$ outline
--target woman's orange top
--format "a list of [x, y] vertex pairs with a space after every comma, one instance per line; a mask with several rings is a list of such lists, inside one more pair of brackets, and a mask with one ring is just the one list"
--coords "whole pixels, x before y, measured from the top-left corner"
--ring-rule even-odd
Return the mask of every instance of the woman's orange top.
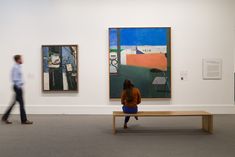
[[126, 97], [127, 99], [126, 91], [124, 90], [121, 95], [121, 103], [126, 106], [134, 108], [134, 107], [138, 107], [136, 106], [141, 103], [141, 96], [140, 92], [138, 88], [133, 88], [132, 90], [133, 100], [131, 102], [127, 102]]

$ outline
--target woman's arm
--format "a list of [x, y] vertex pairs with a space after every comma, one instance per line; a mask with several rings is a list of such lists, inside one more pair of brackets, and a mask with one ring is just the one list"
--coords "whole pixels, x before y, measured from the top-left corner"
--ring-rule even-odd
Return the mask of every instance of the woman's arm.
[[141, 102], [141, 94], [139, 90], [139, 88], [137, 94], [138, 94], [137, 103], [138, 104], [142, 103]]
[[124, 106], [125, 105], [126, 95], [124, 91], [123, 91], [121, 95], [121, 102]]

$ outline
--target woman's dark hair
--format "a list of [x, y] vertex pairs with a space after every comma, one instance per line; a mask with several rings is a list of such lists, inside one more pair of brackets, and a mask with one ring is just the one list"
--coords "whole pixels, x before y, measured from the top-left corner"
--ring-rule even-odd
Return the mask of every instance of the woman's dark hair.
[[126, 97], [127, 95], [126, 100], [127, 102], [131, 102], [133, 99], [133, 97], [132, 90], [134, 86], [131, 82], [130, 80], [125, 80], [123, 85], [123, 89], [126, 93]]

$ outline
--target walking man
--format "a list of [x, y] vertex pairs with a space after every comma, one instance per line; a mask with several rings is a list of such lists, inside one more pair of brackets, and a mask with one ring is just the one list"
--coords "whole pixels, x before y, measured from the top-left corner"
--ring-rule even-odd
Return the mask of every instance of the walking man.
[[20, 55], [16, 55], [14, 56], [15, 64], [12, 69], [11, 74], [11, 79], [13, 84], [13, 88], [15, 93], [15, 96], [12, 103], [9, 107], [5, 113], [2, 118], [2, 122], [6, 123], [7, 124], [12, 124], [12, 122], [8, 120], [10, 114], [13, 108], [17, 101], [19, 103], [20, 107], [20, 111], [21, 123], [24, 124], [32, 124], [34, 123], [28, 120], [27, 121], [27, 117], [24, 106], [23, 93], [23, 89], [22, 89], [24, 84], [23, 81], [22, 77], [21, 64], [23, 64], [22, 56]]

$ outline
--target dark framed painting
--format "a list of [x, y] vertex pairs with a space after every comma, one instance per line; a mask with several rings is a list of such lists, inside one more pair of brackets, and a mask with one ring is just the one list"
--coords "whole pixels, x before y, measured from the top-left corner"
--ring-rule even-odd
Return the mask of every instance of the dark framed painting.
[[150, 99], [157, 98], [171, 98], [171, 27], [145, 27], [143, 28], [109, 28], [109, 91], [110, 99], [119, 99], [123, 88], [123, 84], [124, 80], [128, 79], [133, 83], [135, 87], [139, 88], [142, 96], [142, 98]]
[[78, 45], [43, 45], [42, 48], [42, 90], [45, 92], [78, 92]]

